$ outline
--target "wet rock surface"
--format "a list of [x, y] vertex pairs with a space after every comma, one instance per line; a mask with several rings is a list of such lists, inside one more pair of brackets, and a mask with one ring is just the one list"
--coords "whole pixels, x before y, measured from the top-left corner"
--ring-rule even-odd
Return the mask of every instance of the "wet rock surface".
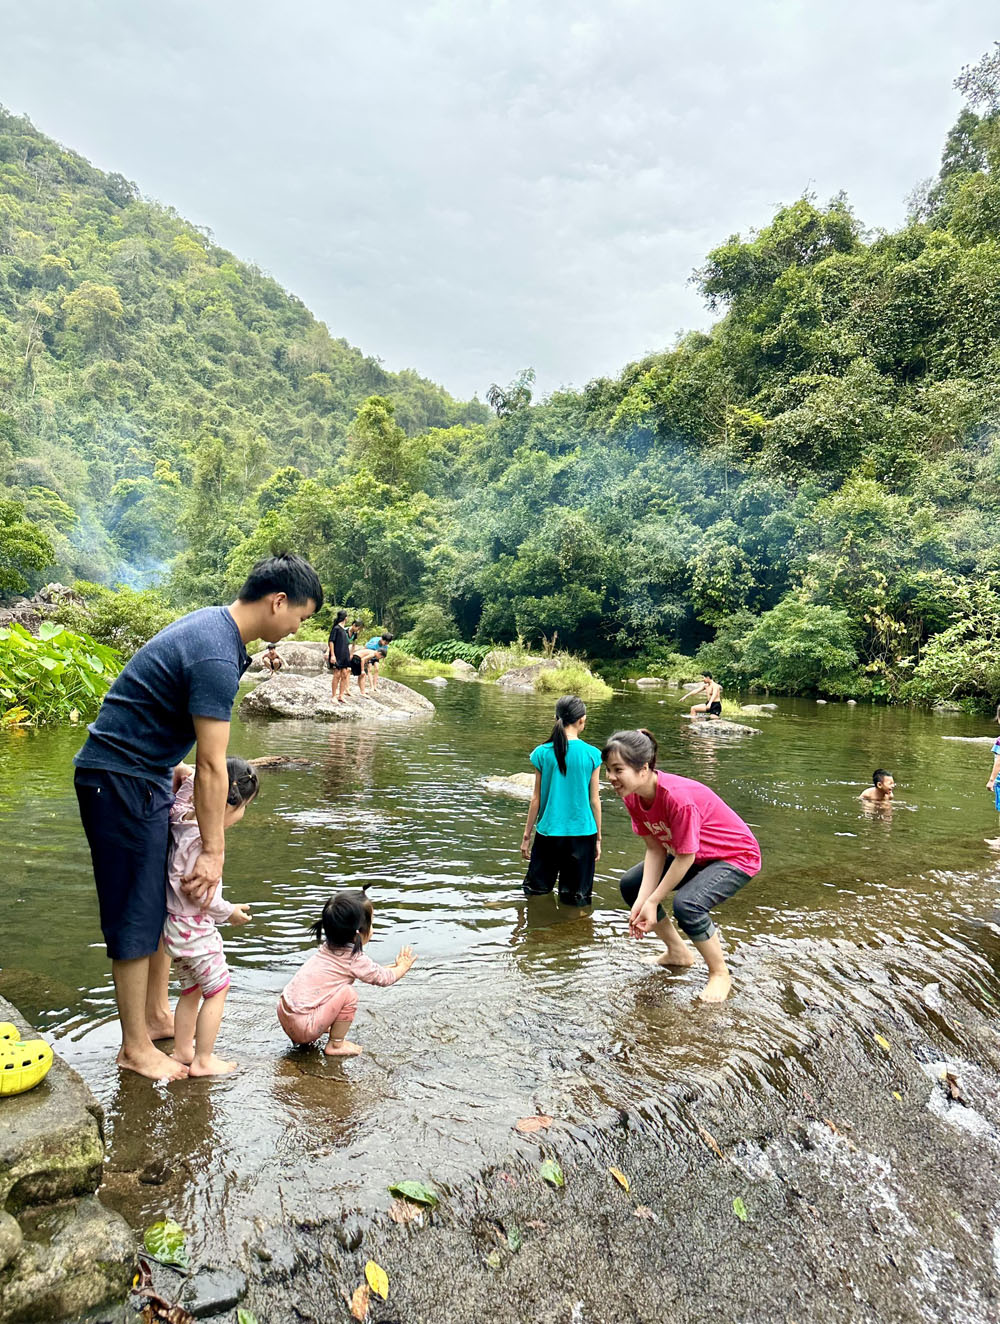
[[[939, 1013], [920, 1012], [916, 988], [898, 1003], [899, 989], [881, 980], [849, 1019], [813, 985], [786, 992], [809, 999], [799, 1043], [785, 1055], [763, 1055], [709, 1082], [678, 1084], [588, 1133], [558, 1119], [542, 1136], [512, 1136], [509, 1159], [460, 1186], [442, 1190], [440, 1208], [401, 1226], [384, 1216], [371, 1221], [357, 1250], [345, 1250], [342, 1221], [269, 1232], [272, 1258], [252, 1272], [247, 1303], [272, 1324], [328, 1317], [331, 1288], [347, 1295], [364, 1279], [364, 1263], [372, 1257], [389, 1273], [389, 1301], [374, 1304], [372, 1320], [433, 1324], [441, 1320], [490, 1319], [494, 1324], [680, 1321], [689, 1324], [798, 1320], [818, 1324], [926, 1324], [943, 1319], [989, 1324], [1000, 1314], [1000, 1288], [994, 1246], [1000, 1161], [1000, 1054], [992, 1022], [949, 987], [937, 996]], [[545, 1156], [559, 1158], [566, 1187], [552, 1190], [538, 1176]], [[607, 1171], [612, 1165], [628, 1176], [627, 1194]], [[972, 1065], [984, 1048], [986, 1063]]]
[[504, 776], [494, 776], [486, 778], [483, 783], [484, 787], [491, 792], [510, 795], [520, 798], [530, 799], [534, 785], [534, 773], [520, 772]]
[[451, 663], [451, 667], [456, 679], [467, 681], [477, 680], [479, 676], [477, 669], [467, 662], [461, 659], [456, 659]]
[[424, 696], [395, 681], [380, 677], [377, 690], [368, 689], [367, 697], [362, 698], [357, 687], [356, 678], [352, 678], [346, 702], [342, 704], [333, 701], [329, 673], [310, 677], [282, 672], [265, 679], [245, 696], [238, 707], [241, 718], [288, 719], [312, 718], [322, 721], [359, 721], [368, 722], [430, 715], [434, 712], [433, 704]]
[[[133, 1235], [121, 1216], [105, 1208], [93, 1194], [100, 1182], [104, 1158], [103, 1113], [84, 1081], [57, 1056], [46, 1078], [31, 1091], [0, 1099], [0, 1312], [1, 1324], [66, 1319], [124, 1292], [134, 1257]], [[13, 1006], [0, 997], [0, 1020], [14, 1021], [25, 1036], [33, 1034]]]

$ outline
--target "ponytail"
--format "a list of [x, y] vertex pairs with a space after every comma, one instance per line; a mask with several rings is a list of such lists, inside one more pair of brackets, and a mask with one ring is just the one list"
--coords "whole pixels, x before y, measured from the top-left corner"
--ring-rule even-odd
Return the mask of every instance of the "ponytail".
[[602, 751], [602, 762], [606, 764], [612, 755], [617, 754], [625, 764], [635, 771], [640, 771], [646, 764], [652, 772], [656, 770], [658, 744], [651, 732], [644, 728], [635, 730], [619, 731], [610, 736]]
[[559, 769], [564, 776], [567, 772], [566, 758], [568, 743], [565, 727], [574, 724], [586, 716], [586, 706], [580, 698], [574, 695], [566, 695], [558, 700], [555, 711], [556, 720], [550, 739]]
[[324, 941], [329, 948], [351, 947], [353, 956], [362, 951], [364, 937], [371, 933], [373, 908], [364, 888], [360, 890], [344, 891], [334, 894], [325, 904], [321, 918], [308, 928], [317, 941]]

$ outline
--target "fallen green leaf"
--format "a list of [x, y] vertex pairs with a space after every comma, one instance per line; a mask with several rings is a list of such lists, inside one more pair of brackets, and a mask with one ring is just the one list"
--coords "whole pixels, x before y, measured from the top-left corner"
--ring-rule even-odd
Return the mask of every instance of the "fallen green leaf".
[[486, 1257], [486, 1262], [488, 1266], [494, 1269], [499, 1269], [502, 1264], [502, 1258], [499, 1251], [493, 1250]]
[[523, 1236], [519, 1229], [512, 1227], [507, 1231], [507, 1246], [512, 1253], [516, 1253], [522, 1248], [523, 1242]]
[[565, 1184], [565, 1179], [561, 1168], [558, 1162], [553, 1159], [545, 1159], [540, 1167], [540, 1174], [544, 1181], [557, 1188], [562, 1188]]
[[257, 1317], [250, 1311], [242, 1307], [237, 1307], [237, 1324], [258, 1324]]
[[167, 1219], [150, 1225], [145, 1231], [143, 1243], [146, 1251], [152, 1258], [165, 1265], [186, 1268], [188, 1264], [188, 1256], [184, 1229], [174, 1221]]
[[742, 1223], [748, 1221], [748, 1212], [742, 1198], [738, 1196], [734, 1198], [732, 1207], [735, 1215]]
[[388, 1191], [395, 1196], [402, 1197], [420, 1204], [426, 1205], [433, 1209], [437, 1207], [439, 1200], [437, 1195], [430, 1187], [419, 1181], [409, 1180], [388, 1186]]

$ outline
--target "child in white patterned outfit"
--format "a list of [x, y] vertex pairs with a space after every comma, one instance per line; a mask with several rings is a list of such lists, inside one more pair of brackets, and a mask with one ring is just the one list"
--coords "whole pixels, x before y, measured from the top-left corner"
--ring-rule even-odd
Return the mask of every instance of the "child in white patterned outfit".
[[[173, 1057], [189, 1066], [189, 1077], [232, 1073], [238, 1063], [221, 1059], [213, 1053], [230, 979], [218, 923], [245, 924], [252, 918], [247, 905], [234, 905], [223, 900], [221, 880], [208, 906], [193, 902], [181, 886], [203, 847], [193, 802], [194, 770], [181, 766], [182, 779], [170, 811], [171, 839], [167, 881], [167, 914], [162, 939], [182, 986], [176, 1012]], [[225, 831], [239, 822], [259, 789], [257, 774], [244, 759], [228, 757], [229, 790], [223, 823]]]

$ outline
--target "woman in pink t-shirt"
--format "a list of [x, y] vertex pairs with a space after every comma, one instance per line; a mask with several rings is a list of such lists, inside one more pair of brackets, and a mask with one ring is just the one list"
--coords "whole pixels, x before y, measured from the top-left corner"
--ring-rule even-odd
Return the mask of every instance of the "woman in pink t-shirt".
[[673, 892], [673, 908], [678, 927], [689, 937], [708, 965], [709, 980], [699, 996], [710, 1003], [726, 1000], [732, 984], [710, 909], [735, 894], [761, 869], [760, 848], [749, 827], [712, 789], [697, 781], [656, 770], [657, 741], [645, 729], [615, 732], [608, 740], [601, 755], [611, 786], [629, 811], [634, 832], [645, 839], [645, 860], [625, 873], [619, 885], [624, 900], [630, 904], [629, 933], [640, 938], [652, 930], [667, 946], [658, 964], [675, 966], [690, 965], [695, 959], [659, 903]]

